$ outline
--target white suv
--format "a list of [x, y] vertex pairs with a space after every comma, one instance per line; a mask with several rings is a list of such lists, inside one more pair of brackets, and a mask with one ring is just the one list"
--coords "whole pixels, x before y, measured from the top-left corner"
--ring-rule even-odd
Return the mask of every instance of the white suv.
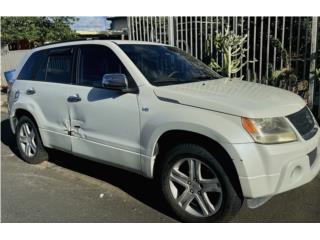
[[60, 43], [36, 48], [23, 60], [16, 72], [16, 80], [10, 90], [9, 103], [9, 112], [12, 131], [16, 134], [17, 145], [23, 160], [33, 164], [39, 163], [47, 158], [46, 148], [54, 148], [103, 163], [120, 167], [159, 180], [163, 194], [168, 204], [180, 220], [188, 222], [202, 222], [227, 221], [238, 212], [245, 198], [250, 208], [258, 207], [275, 195], [310, 182], [318, 173], [320, 168], [318, 124], [303, 100], [293, 93], [276, 88], [235, 79], [222, 78], [201, 62], [177, 48], [160, 44], [124, 41], [89, 40]]

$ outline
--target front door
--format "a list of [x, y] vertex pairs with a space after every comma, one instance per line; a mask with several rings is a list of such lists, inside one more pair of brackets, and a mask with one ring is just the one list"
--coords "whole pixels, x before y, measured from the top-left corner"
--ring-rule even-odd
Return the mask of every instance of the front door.
[[117, 165], [134, 170], [140, 170], [140, 135], [138, 103], [136, 94], [128, 93], [125, 94], [121, 92], [102, 88], [102, 78], [105, 73], [123, 73], [130, 77], [122, 64], [115, 54], [110, 49], [105, 46], [99, 45], [85, 45], [78, 48], [78, 75], [77, 80], [78, 84], [72, 86], [69, 106], [71, 126], [72, 144], [72, 149], [75, 154], [81, 155], [92, 159]]

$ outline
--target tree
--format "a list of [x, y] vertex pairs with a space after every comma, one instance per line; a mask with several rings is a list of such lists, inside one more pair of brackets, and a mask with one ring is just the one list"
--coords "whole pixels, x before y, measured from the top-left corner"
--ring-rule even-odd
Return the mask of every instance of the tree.
[[1, 37], [3, 42], [10, 42], [22, 40], [27, 40], [25, 41], [41, 44], [41, 45], [48, 41], [53, 41], [70, 40], [76, 38], [76, 34], [75, 31], [71, 29], [70, 25], [78, 19], [74, 17], [1, 17]]

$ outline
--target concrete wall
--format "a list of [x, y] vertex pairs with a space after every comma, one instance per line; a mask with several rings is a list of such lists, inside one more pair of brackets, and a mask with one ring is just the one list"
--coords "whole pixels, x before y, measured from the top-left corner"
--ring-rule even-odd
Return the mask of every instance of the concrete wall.
[[23, 50], [9, 51], [7, 47], [8, 46], [1, 48], [1, 86], [6, 86], [6, 81], [4, 76], [4, 72], [9, 70], [16, 69], [16, 68], [22, 59], [29, 50]]

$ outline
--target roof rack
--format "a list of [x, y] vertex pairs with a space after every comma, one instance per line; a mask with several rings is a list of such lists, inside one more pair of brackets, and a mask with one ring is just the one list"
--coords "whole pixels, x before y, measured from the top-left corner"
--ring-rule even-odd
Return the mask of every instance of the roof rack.
[[58, 41], [49, 43], [46, 43], [42, 45], [36, 47], [38, 47], [46, 46], [50, 45], [62, 43], [74, 42], [81, 41], [97, 40], [107, 40], [107, 38], [103, 37], [90, 37], [86, 38], [79, 38], [71, 40]]

